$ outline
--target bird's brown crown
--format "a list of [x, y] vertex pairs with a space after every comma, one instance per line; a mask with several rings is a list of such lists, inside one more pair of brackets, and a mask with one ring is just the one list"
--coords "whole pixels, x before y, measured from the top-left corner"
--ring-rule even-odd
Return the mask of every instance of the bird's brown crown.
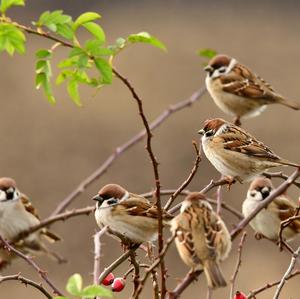
[[189, 201], [193, 203], [193, 202], [197, 202], [201, 200], [206, 200], [206, 197], [201, 193], [197, 192], [193, 192], [191, 193], [187, 196], [185, 200]]
[[226, 122], [222, 119], [217, 118], [215, 119], [206, 120], [204, 123], [204, 128], [203, 128], [205, 132], [210, 131], [208, 130], [212, 130], [216, 132], [216, 131]]
[[220, 54], [214, 57], [210, 60], [209, 64], [212, 68], [217, 69], [223, 66], [228, 66], [230, 64], [231, 58], [229, 56]]
[[117, 184], [107, 184], [99, 190], [98, 194], [102, 197], [105, 198], [111, 198], [120, 199], [126, 194], [126, 190], [121, 186]]
[[272, 183], [271, 180], [265, 177], [257, 177], [257, 178], [253, 180], [249, 188], [249, 190], [260, 189], [264, 188], [265, 187], [270, 187], [272, 189], [274, 188]]
[[1, 190], [5, 190], [11, 187], [16, 187], [16, 182], [11, 178], [7, 177], [4, 177], [0, 178], [0, 188]]

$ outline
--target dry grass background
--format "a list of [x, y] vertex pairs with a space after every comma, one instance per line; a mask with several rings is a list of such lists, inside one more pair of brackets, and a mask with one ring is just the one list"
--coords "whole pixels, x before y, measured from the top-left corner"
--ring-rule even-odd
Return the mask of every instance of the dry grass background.
[[[101, 22], [111, 43], [115, 38], [139, 31], [148, 31], [162, 40], [168, 47], [168, 54], [145, 45], [136, 45], [126, 50], [116, 59], [115, 63], [120, 72], [128, 76], [143, 99], [146, 113], [150, 121], [169, 105], [189, 96], [204, 83], [203, 61], [195, 54], [198, 49], [208, 47], [233, 56], [252, 68], [283, 94], [299, 101], [299, 26], [300, 9], [297, 1], [170, 1], [44, 1], [30, 0], [25, 9], [18, 8], [11, 11], [14, 17], [27, 24], [45, 10], [61, 9], [74, 16], [86, 11], [96, 11], [103, 15]], [[86, 176], [105, 160], [114, 148], [142, 129], [136, 106], [129, 93], [118, 80], [95, 95], [89, 89], [82, 89], [83, 108], [76, 108], [66, 94], [64, 86], [55, 88], [58, 102], [55, 106], [49, 105], [41, 92], [34, 89], [34, 51], [51, 44], [41, 39], [29, 35], [27, 55], [11, 58], [4, 54], [0, 56], [0, 88], [1, 92], [0, 129], [1, 142], [0, 153], [1, 176], [11, 176], [16, 179], [20, 189], [29, 195], [43, 217], [47, 216], [64, 197]], [[195, 155], [190, 140], [199, 138], [196, 133], [205, 119], [213, 117], [229, 118], [216, 108], [210, 97], [206, 94], [197, 104], [175, 115], [154, 133], [154, 149], [160, 164], [161, 181], [164, 188], [176, 188], [186, 177], [192, 166]], [[65, 239], [63, 243], [52, 246], [69, 260], [68, 264], [58, 265], [44, 257], [37, 258], [38, 263], [47, 270], [50, 277], [62, 290], [68, 277], [75, 272], [83, 274], [85, 284], [90, 283], [93, 260], [92, 234], [97, 230], [92, 214], [56, 224], [52, 227]], [[280, 106], [272, 106], [259, 118], [244, 121], [243, 126], [269, 145], [280, 155], [294, 161], [300, 161], [299, 150], [300, 146], [299, 113]], [[281, 277], [287, 267], [290, 257], [268, 242], [254, 240], [251, 228], [243, 255], [243, 262], [236, 286], [245, 292]], [[121, 157], [102, 178], [75, 201], [74, 207], [83, 207], [92, 203], [90, 199], [101, 186], [109, 182], [120, 183], [134, 192], [150, 191], [154, 185], [152, 170], [144, 145], [140, 143]], [[0, 298], [42, 298], [38, 292], [15, 282], [7, 282], [0, 285]], [[167, 259], [170, 277], [168, 286], [173, 286], [188, 270], [179, 258], [173, 245]], [[211, 179], [220, 176], [204, 157], [199, 170], [189, 189], [198, 190]], [[223, 191], [224, 199], [239, 209], [249, 184], [235, 185], [230, 192]], [[103, 250], [103, 266], [115, 259], [121, 252], [115, 241], [106, 238]], [[23, 261], [17, 260], [4, 273], [19, 273], [37, 280], [37, 275]], [[198, 298], [205, 298], [206, 288], [203, 276], [183, 294], [182, 298], [190, 298], [196, 294]], [[299, 277], [288, 282], [282, 293], [282, 298], [299, 298]], [[237, 239], [230, 258], [222, 266], [227, 277], [231, 277], [235, 264]], [[228, 298], [229, 289], [216, 291], [213, 299]], [[128, 298], [131, 290], [129, 283], [127, 289], [115, 298]], [[67, 53], [64, 49], [59, 49], [55, 57], [57, 61]], [[235, 220], [224, 212], [227, 224], [230, 228]], [[266, 299], [272, 297], [274, 289], [257, 298]], [[115, 271], [115, 275], [122, 275], [126, 269], [126, 264]], [[153, 298], [149, 287], [141, 298]], [[290, 192], [296, 200], [300, 192], [292, 188]]]

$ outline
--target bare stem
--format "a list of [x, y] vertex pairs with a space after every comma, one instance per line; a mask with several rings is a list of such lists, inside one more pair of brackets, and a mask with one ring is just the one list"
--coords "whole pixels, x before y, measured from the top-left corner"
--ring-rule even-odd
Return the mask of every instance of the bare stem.
[[278, 285], [275, 293], [273, 299], [278, 299], [284, 285], [287, 279], [290, 275], [294, 268], [297, 258], [300, 253], [300, 246], [294, 253], [291, 260], [290, 264], [287, 270], [283, 276], [279, 284]]
[[30, 285], [38, 290], [43, 294], [44, 294], [46, 298], [50, 299], [53, 298], [48, 292], [42, 285], [41, 283], [38, 283], [23, 276], [21, 276], [21, 273], [19, 273], [14, 275], [0, 276], [0, 284], [4, 282], [5, 281], [15, 280], [19, 281], [25, 285], [25, 286]]
[[15, 248], [11, 245], [10, 245], [8, 241], [6, 240], [0, 235], [0, 240], [3, 244], [5, 248], [9, 251], [11, 251], [24, 260], [36, 270], [36, 271], [40, 276], [49, 286], [53, 291], [54, 294], [56, 295], [63, 296], [62, 292], [59, 291], [49, 279], [45, 271], [42, 270], [32, 259], [32, 258], [27, 256]]
[[201, 160], [200, 152], [198, 148], [197, 144], [194, 140], [193, 142], [193, 145], [195, 149], [196, 153], [196, 157], [193, 168], [192, 169], [188, 177], [181, 185], [171, 196], [167, 202], [164, 207], [165, 210], [168, 210], [178, 195], [189, 185], [196, 173], [199, 166], [199, 164]]
[[235, 270], [230, 280], [231, 284], [230, 298], [233, 298], [234, 294], [235, 284], [238, 273], [241, 266], [242, 260], [242, 249], [245, 242], [246, 236], [247, 235], [246, 232], [244, 232], [241, 238], [238, 248], [238, 257], [236, 265]]

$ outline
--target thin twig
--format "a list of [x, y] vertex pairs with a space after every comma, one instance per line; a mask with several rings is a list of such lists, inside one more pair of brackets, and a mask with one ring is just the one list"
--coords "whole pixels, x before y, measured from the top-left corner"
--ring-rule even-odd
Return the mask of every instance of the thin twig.
[[294, 253], [291, 260], [290, 264], [287, 270], [283, 276], [279, 284], [278, 285], [275, 293], [273, 299], [278, 299], [284, 285], [287, 279], [290, 275], [293, 270], [296, 263], [297, 258], [300, 253], [300, 246]]
[[108, 227], [106, 226], [103, 227], [103, 228], [94, 235], [94, 263], [93, 278], [93, 282], [95, 285], [99, 284], [99, 279], [101, 266], [100, 262], [101, 258], [101, 238], [106, 232]]
[[130, 251], [130, 261], [133, 266], [134, 269], [133, 284], [134, 285], [133, 294], [135, 293], [139, 285], [140, 270], [140, 266], [136, 259], [136, 256], [135, 251]]
[[206, 299], [212, 299], [212, 289], [208, 287], [207, 290], [207, 292]]
[[[273, 287], [277, 285], [282, 281], [280, 280], [274, 282], [268, 283], [262, 287], [259, 288], [251, 291], [249, 293], [247, 296], [248, 299], [252, 299], [251, 298], [255, 299], [257, 294], [261, 293], [268, 289]], [[300, 274], [300, 270], [296, 270], [287, 277], [286, 276], [286, 280], [288, 280]]]
[[[234, 215], [239, 219], [244, 219], [243, 215], [237, 210], [231, 206], [227, 204], [223, 201], [222, 204], [222, 208], [226, 210]], [[161, 189], [161, 195], [171, 195], [178, 190], [176, 189]], [[174, 213], [180, 209], [181, 203], [178, 204], [169, 210], [169, 212], [173, 214]], [[180, 195], [182, 195], [186, 196], [193, 192], [197, 192], [198, 191], [182, 190], [180, 193]], [[153, 192], [147, 192], [140, 195], [146, 198], [150, 198], [151, 197]], [[217, 201], [213, 199], [207, 198], [208, 202], [214, 205], [217, 205]]]
[[135, 245], [124, 253], [109, 266], [106, 268], [104, 270], [100, 275], [99, 278], [99, 285], [107, 275], [115, 269], [126, 260], [130, 255], [132, 250], [133, 251], [134, 251], [138, 249], [140, 245], [139, 244], [135, 244]]
[[241, 238], [238, 248], [238, 257], [236, 265], [235, 270], [230, 280], [231, 284], [230, 298], [233, 298], [234, 294], [235, 284], [238, 273], [241, 266], [242, 260], [242, 249], [245, 242], [246, 236], [247, 235], [246, 232], [244, 232]]
[[133, 297], [134, 299], [138, 298], [142, 290], [149, 275], [156, 267], [160, 265], [167, 251], [174, 240], [176, 236], [175, 234], [167, 240], [162, 251], [161, 251], [159, 255], [149, 268], [146, 271], [143, 278], [142, 277], [139, 283], [139, 286], [135, 293]]
[[[117, 147], [109, 157], [91, 174], [86, 178], [80, 182], [78, 186], [58, 204], [56, 208], [52, 213], [53, 216], [63, 211], [81, 194], [94, 182], [102, 176], [117, 159], [129, 149], [135, 145], [139, 142], [143, 140], [146, 135], [146, 131], [142, 130], [127, 141], [121, 145]], [[206, 91], [205, 87], [202, 87], [191, 95], [190, 97], [170, 106], [159, 115], [149, 126], [152, 132], [157, 128], [163, 123], [171, 116], [175, 113], [194, 104], [197, 101], [204, 95]]]
[[281, 250], [284, 242], [283, 237], [282, 233], [283, 234], [284, 229], [290, 225], [294, 220], [296, 220], [300, 219], [300, 215], [299, 214], [300, 210], [300, 206], [298, 206], [296, 210], [294, 215], [285, 220], [281, 222], [278, 237], [279, 235], [279, 246]]
[[[160, 197], [160, 190], [161, 186], [158, 168], [158, 162], [154, 154], [152, 147], [152, 138], [153, 136], [146, 116], [144, 112], [143, 103], [140, 97], [136, 92], [134, 88], [127, 78], [122, 75], [115, 69], [113, 69], [113, 73], [125, 84], [130, 91], [133, 97], [136, 101], [138, 106], [139, 114], [141, 118], [146, 131], [147, 138], [146, 139], [146, 149], [148, 152], [152, 165], [154, 174], [155, 182], [155, 186], [156, 186], [154, 194], [155, 204], [157, 208], [158, 214], [157, 221], [158, 219], [158, 249], [159, 255], [163, 249], [163, 242], [164, 244], [163, 235], [163, 228], [162, 207]], [[164, 260], [162, 259], [160, 263], [161, 277], [161, 298], [164, 299], [166, 291], [166, 284], [165, 280], [166, 276], [166, 272]]]
[[14, 238], [13, 242], [16, 242], [26, 237], [30, 234], [42, 228], [47, 227], [52, 224], [58, 221], [64, 221], [70, 218], [75, 217], [81, 215], [88, 215], [94, 211], [95, 210], [95, 206], [88, 206], [88, 207], [70, 210], [71, 211], [66, 211], [62, 213], [52, 216], [49, 217], [43, 220], [38, 224], [33, 226], [27, 230], [22, 232], [15, 238]]
[[45, 295], [45, 297], [49, 299], [53, 298], [48, 292], [42, 285], [41, 283], [34, 282], [34, 281], [24, 277], [25, 276], [21, 276], [21, 273], [19, 273], [14, 275], [0, 276], [0, 284], [5, 281], [16, 280], [20, 281], [22, 283], [26, 285], [24, 286], [30, 285], [38, 290]]
[[290, 185], [292, 185], [295, 180], [299, 177], [300, 173], [300, 168], [296, 168], [298, 169], [291, 175], [280, 185], [263, 201], [252, 211], [249, 216], [244, 219], [239, 223], [237, 225], [231, 232], [231, 236], [233, 240], [248, 224], [258, 213], [277, 197], [287, 190]]
[[216, 191], [217, 197], [217, 210], [216, 210], [218, 215], [221, 216], [222, 204], [222, 187], [221, 185], [217, 187], [217, 193]]
[[182, 281], [182, 282], [177, 285], [173, 290], [174, 291], [169, 292], [168, 295], [167, 299], [174, 299], [179, 298], [182, 293], [193, 281], [197, 279], [197, 278], [203, 271], [204, 270], [199, 270], [197, 271], [189, 271], [185, 277]]
[[[280, 178], [284, 180], [286, 180], [288, 177], [288, 175], [287, 175], [280, 171], [281, 172], [272, 172], [274, 173], [268, 172], [264, 172], [263, 175], [270, 179], [273, 178]], [[300, 182], [298, 181], [294, 181], [293, 184], [294, 185], [298, 187], [299, 189], [300, 187]]]
[[62, 292], [59, 291], [49, 279], [45, 271], [42, 270], [32, 259], [32, 258], [27, 256], [15, 248], [11, 245], [10, 245], [8, 241], [3, 238], [1, 234], [0, 236], [0, 240], [3, 244], [6, 249], [6, 250], [11, 251], [24, 260], [35, 269], [40, 276], [49, 286], [53, 291], [54, 294], [56, 295], [63, 296]]
[[194, 140], [193, 142], [193, 145], [195, 149], [196, 153], [196, 157], [193, 168], [192, 169], [188, 177], [181, 185], [171, 196], [167, 202], [164, 207], [165, 210], [168, 210], [178, 195], [189, 185], [196, 173], [199, 166], [199, 164], [201, 160], [200, 152], [198, 148], [197, 144]]

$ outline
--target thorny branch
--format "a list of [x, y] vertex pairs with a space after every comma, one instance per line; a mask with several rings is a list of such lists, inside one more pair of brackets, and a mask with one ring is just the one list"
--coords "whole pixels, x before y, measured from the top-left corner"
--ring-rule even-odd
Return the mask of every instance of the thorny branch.
[[11, 245], [0, 235], [0, 241], [3, 245], [5, 249], [12, 252], [24, 260], [36, 270], [36, 271], [40, 276], [49, 286], [52, 290], [55, 295], [63, 296], [63, 295], [54, 285], [49, 279], [45, 271], [42, 270], [32, 259], [32, 258], [27, 256], [15, 248]]
[[22, 273], [19, 273], [14, 275], [0, 276], [0, 284], [4, 282], [5, 281], [15, 280], [19, 281], [25, 285], [25, 286], [30, 285], [38, 290], [45, 295], [45, 297], [49, 299], [53, 298], [48, 292], [42, 285], [41, 283], [38, 283], [25, 277], [20, 274]]
[[[268, 283], [262, 287], [259, 288], [251, 291], [249, 293], [247, 296], [247, 299], [251, 299], [251, 298], [255, 299], [257, 294], [261, 293], [268, 289], [273, 287], [273, 286], [277, 285], [282, 281], [280, 280], [274, 282]], [[285, 278], [286, 281], [300, 274], [300, 270], [296, 270]]]
[[[151, 140], [153, 136], [147, 119], [144, 113], [143, 105], [142, 101], [131, 84], [128, 79], [123, 76], [117, 71], [113, 68], [113, 73], [125, 84], [132, 94], [133, 97], [136, 101], [138, 105], [139, 113], [141, 117], [147, 134], [146, 149], [148, 152], [152, 165], [154, 173], [155, 181], [156, 188], [154, 193], [155, 203], [157, 207], [158, 213], [158, 249], [159, 255], [163, 249], [163, 226], [162, 209], [160, 197], [160, 180], [158, 168], [158, 162], [153, 152]], [[165, 280], [166, 276], [166, 272], [164, 260], [162, 259], [160, 263], [161, 277], [161, 298], [163, 299], [165, 295], [166, 291]]]
[[107, 229], [107, 226], [104, 226], [103, 228], [94, 235], [94, 262], [93, 281], [96, 286], [99, 282], [100, 271], [101, 267], [100, 263], [101, 255], [101, 240], [102, 236], [106, 233]]
[[[242, 214], [237, 210], [231, 206], [222, 201], [222, 208], [223, 208], [234, 215], [235, 216], [240, 219], [242, 219], [244, 218]], [[170, 195], [175, 194], [173, 193], [177, 191], [177, 189], [161, 189], [161, 195]], [[173, 214], [174, 213], [180, 209], [181, 203], [178, 204], [169, 210], [169, 212]], [[184, 195], [186, 196], [190, 194], [191, 192], [195, 192], [197, 191], [183, 190], [180, 193], [180, 195]], [[152, 192], [149, 192], [141, 194], [141, 196], [148, 198], [149, 198], [152, 196]], [[207, 198], [208, 202], [212, 204], [213, 205], [217, 205], [217, 200]]]
[[299, 256], [300, 252], [300, 246], [293, 254], [290, 264], [287, 270], [283, 276], [279, 284], [278, 285], [275, 293], [273, 299], [278, 299], [282, 289], [287, 279], [290, 275], [293, 270], [296, 263], [297, 257]]
[[52, 224], [58, 221], [64, 221], [70, 218], [81, 215], [88, 215], [94, 211], [96, 207], [92, 206], [90, 206], [83, 208], [75, 209], [51, 216], [43, 220], [38, 224], [34, 226], [33, 226], [27, 230], [20, 233], [12, 242], [16, 242], [26, 237], [30, 234], [42, 228], [47, 227]]
[[107, 275], [115, 269], [126, 260], [130, 255], [132, 250], [133, 251], [134, 251], [138, 249], [140, 245], [139, 244], [135, 244], [135, 245], [124, 253], [109, 266], [106, 268], [104, 270], [100, 275], [99, 278], [99, 285]]
[[300, 206], [298, 206], [296, 210], [294, 215], [285, 220], [281, 222], [280, 227], [279, 234], [279, 246], [281, 250], [284, 244], [283, 235], [282, 235], [285, 228], [289, 226], [294, 220], [300, 219], [300, 215], [299, 214], [300, 210]]
[[239, 270], [241, 266], [242, 260], [242, 252], [243, 246], [245, 242], [246, 238], [246, 232], [244, 232], [241, 238], [238, 248], [238, 257], [236, 265], [235, 270], [230, 280], [231, 283], [230, 298], [233, 298], [234, 295], [235, 283]]
[[140, 280], [139, 285], [133, 297], [135, 299], [139, 298], [139, 296], [142, 290], [149, 275], [156, 267], [160, 265], [167, 251], [174, 240], [176, 236], [175, 234], [167, 240], [162, 251], [161, 251], [159, 255], [149, 268], [146, 271], [143, 278]]

